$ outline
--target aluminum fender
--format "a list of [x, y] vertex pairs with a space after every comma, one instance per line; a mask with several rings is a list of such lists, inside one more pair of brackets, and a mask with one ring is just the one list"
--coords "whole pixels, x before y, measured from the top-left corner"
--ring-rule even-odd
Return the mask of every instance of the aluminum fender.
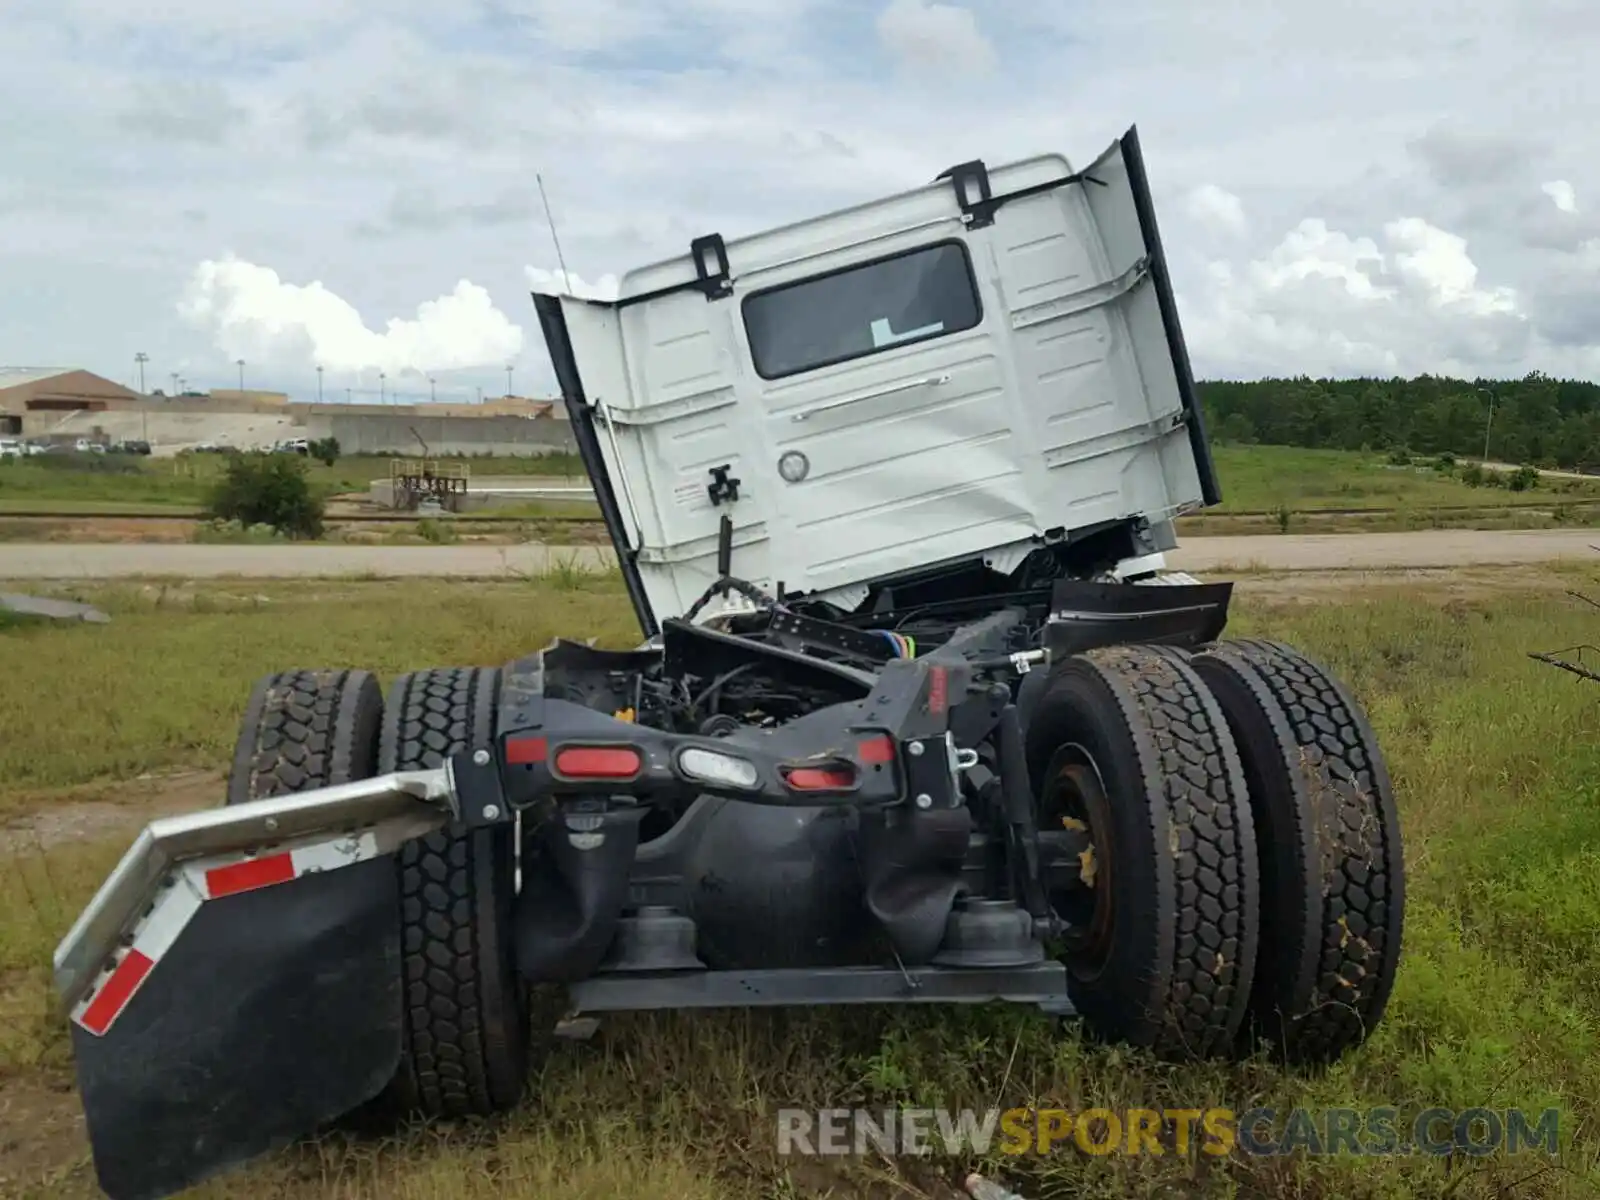
[[438, 827], [455, 812], [453, 781], [447, 766], [432, 770], [400, 773], [153, 821], [144, 829], [60, 943], [54, 955], [54, 983], [62, 1008], [70, 1010], [87, 990], [141, 910], [145, 908], [172, 867], [187, 859], [230, 852], [253, 853], [296, 837], [337, 829], [370, 827], [390, 847]]

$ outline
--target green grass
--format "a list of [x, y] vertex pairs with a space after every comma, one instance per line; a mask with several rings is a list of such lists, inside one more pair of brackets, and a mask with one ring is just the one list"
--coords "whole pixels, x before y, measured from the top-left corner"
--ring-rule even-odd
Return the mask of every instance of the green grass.
[[[738, 1197], [949, 1196], [965, 1162], [787, 1162], [775, 1156], [772, 1108], [866, 1104], [1130, 1106], [1338, 1106], [1562, 1108], [1563, 1155], [1442, 1162], [1424, 1158], [1226, 1159], [1089, 1158], [1072, 1151], [978, 1164], [1030, 1197], [1237, 1196], [1336, 1200], [1594, 1197], [1600, 1187], [1600, 990], [1600, 688], [1527, 660], [1525, 652], [1593, 640], [1597, 614], [1563, 590], [1600, 586], [1574, 573], [1478, 572], [1465, 584], [1376, 586], [1327, 605], [1242, 589], [1231, 632], [1284, 638], [1325, 659], [1363, 699], [1388, 755], [1404, 819], [1410, 891], [1403, 966], [1386, 1022], [1365, 1047], [1323, 1074], [1285, 1072], [1265, 1062], [1180, 1068], [1099, 1046], [1026, 1011], [1008, 1009], [668, 1015], [608, 1019], [596, 1043], [559, 1048], [521, 1111], [492, 1126], [428, 1128], [381, 1144], [329, 1138], [197, 1191], [205, 1197], [473, 1200], [504, 1195]], [[64, 588], [114, 614], [108, 627], [29, 625], [0, 632], [0, 774], [11, 808], [40, 805], [67, 788], [107, 789], [142, 772], [225, 765], [243, 699], [255, 677], [289, 665], [366, 665], [388, 677], [423, 665], [502, 662], [560, 635], [597, 635], [602, 645], [629, 646], [638, 636], [615, 582], [569, 573], [538, 581], [486, 584], [327, 582]], [[41, 1093], [69, 1071], [65, 1031], [46, 1011], [50, 949], [125, 844], [126, 840], [27, 852], [0, 867], [0, 1097], [29, 1085]], [[21, 1193], [58, 1200], [94, 1194], [79, 1147]]]
[[[1435, 528], [1539, 528], [1600, 523], [1600, 482], [1548, 478], [1532, 491], [1514, 492], [1502, 487], [1472, 487], [1427, 465], [1395, 467], [1383, 455], [1264, 446], [1227, 446], [1214, 450], [1225, 498], [1222, 505], [1184, 523], [1189, 534], [1283, 531], [1276, 513], [1287, 513], [1288, 532], [1367, 532]], [[225, 460], [221, 455], [191, 455], [178, 460], [86, 458], [79, 469], [27, 460], [0, 465], [0, 515], [46, 509], [104, 515], [161, 510], [192, 512], [202, 505]], [[324, 494], [366, 493], [372, 480], [388, 477], [390, 459], [358, 456], [339, 460], [332, 468], [311, 461], [311, 479]], [[536, 459], [465, 459], [474, 476], [503, 475], [577, 481], [587, 478], [575, 456], [560, 455]], [[534, 501], [482, 510], [477, 515], [536, 519], [554, 516], [596, 517], [593, 503]], [[1327, 509], [1377, 509], [1381, 513], [1330, 519], [1316, 514]]]
[[[45, 508], [106, 513], [170, 506], [193, 508], [204, 504], [209, 488], [221, 474], [228, 458], [219, 454], [198, 454], [167, 458], [88, 455], [0, 462], [0, 512]], [[328, 495], [368, 491], [372, 480], [389, 478], [391, 458], [374, 456], [353, 456], [337, 460], [332, 466], [306, 459], [312, 483]], [[555, 478], [583, 478], [582, 469], [574, 455], [552, 455], [540, 457], [444, 460], [465, 462], [473, 475], [537, 475]]]
[[1270, 446], [1226, 446], [1213, 449], [1225, 502], [1210, 513], [1273, 512], [1282, 506], [1296, 512], [1328, 508], [1423, 509], [1448, 506], [1494, 506], [1588, 500], [1600, 501], [1600, 481], [1545, 478], [1535, 490], [1518, 493], [1502, 487], [1470, 487], [1456, 478], [1433, 469], [1430, 462], [1419, 461], [1407, 466], [1391, 465], [1386, 455]]

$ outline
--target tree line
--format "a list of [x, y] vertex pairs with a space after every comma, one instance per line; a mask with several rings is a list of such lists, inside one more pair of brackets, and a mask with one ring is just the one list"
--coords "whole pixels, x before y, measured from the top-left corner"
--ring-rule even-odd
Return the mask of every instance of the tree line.
[[1426, 375], [1415, 379], [1314, 379], [1307, 377], [1250, 381], [1200, 381], [1198, 389], [1212, 442], [1221, 445], [1271, 444], [1296, 447], [1440, 454], [1552, 468], [1600, 470], [1600, 384], [1576, 380], [1560, 380], [1535, 372], [1519, 380], [1453, 379]]

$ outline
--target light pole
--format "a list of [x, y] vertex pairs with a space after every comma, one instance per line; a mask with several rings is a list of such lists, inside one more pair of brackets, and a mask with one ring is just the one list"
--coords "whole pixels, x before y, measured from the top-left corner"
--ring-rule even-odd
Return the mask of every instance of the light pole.
[[139, 384], [139, 392], [141, 396], [141, 440], [148, 444], [149, 440], [148, 427], [148, 395], [146, 391], [144, 366], [148, 359], [148, 355], [142, 351], [135, 354], [135, 362], [137, 367]]
[[483, 401], [483, 389], [481, 385], [476, 387], [477, 403], [481, 405]]
[[380, 405], [386, 403], [386, 392], [385, 388], [386, 372], [379, 371], [380, 389]]
[[244, 368], [246, 364], [244, 359], [240, 358], [235, 360], [238, 368], [239, 388], [241, 392], [244, 390]]
[[353, 402], [353, 389], [347, 386], [346, 390], [347, 398], [347, 403]]
[[180, 377], [178, 373], [174, 372], [170, 374], [173, 390], [173, 396], [177, 395], [179, 388], [178, 388]]
[[1483, 456], [1483, 464], [1486, 469], [1489, 461], [1490, 437], [1496, 400], [1494, 392], [1489, 389], [1480, 387], [1475, 390], [1486, 395], [1489, 401], [1488, 415], [1486, 421], [1485, 438]]
[[320, 365], [316, 365], [317, 381], [317, 395], [319, 404], [323, 403], [323, 380], [324, 368]]
[[436, 380], [432, 377], [429, 378], [430, 390], [430, 402], [436, 402]]
[[514, 368], [512, 364], [508, 364], [506, 368], [507, 380], [507, 388], [506, 395], [508, 399], [513, 395], [513, 372]]

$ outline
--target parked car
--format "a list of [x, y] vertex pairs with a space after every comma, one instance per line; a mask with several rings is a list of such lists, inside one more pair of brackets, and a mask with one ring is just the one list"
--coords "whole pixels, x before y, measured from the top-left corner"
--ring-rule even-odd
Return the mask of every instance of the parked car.
[[4, 437], [0, 442], [0, 459], [22, 458], [26, 452], [23, 447], [23, 443], [18, 440]]

